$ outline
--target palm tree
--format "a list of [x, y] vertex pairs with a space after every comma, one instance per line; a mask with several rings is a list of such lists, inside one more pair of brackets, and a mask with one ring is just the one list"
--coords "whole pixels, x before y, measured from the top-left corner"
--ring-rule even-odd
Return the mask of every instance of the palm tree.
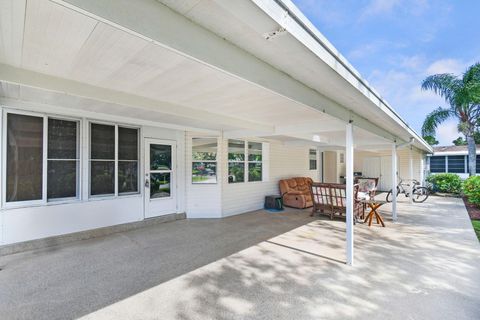
[[474, 135], [480, 124], [480, 63], [476, 63], [468, 68], [461, 78], [451, 74], [437, 74], [427, 77], [422, 83], [422, 90], [430, 90], [441, 96], [448, 103], [449, 107], [445, 108], [439, 107], [427, 115], [422, 127], [422, 136], [435, 135], [436, 127], [449, 118], [455, 118], [459, 120], [458, 131], [465, 135], [468, 147], [468, 166], [470, 175], [476, 175], [476, 147]]

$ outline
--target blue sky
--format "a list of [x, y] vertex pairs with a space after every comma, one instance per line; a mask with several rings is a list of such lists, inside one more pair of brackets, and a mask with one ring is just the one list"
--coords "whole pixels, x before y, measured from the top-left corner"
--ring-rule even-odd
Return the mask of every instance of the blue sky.
[[[461, 74], [470, 65], [480, 60], [480, 29], [478, 25], [478, 12], [480, 12], [480, 1], [476, 0], [336, 0], [292, 0], [302, 11], [363, 76], [395, 109], [419, 134], [425, 115], [437, 107], [445, 105], [443, 101], [432, 93], [420, 91], [420, 83], [428, 74], [443, 73]], [[456, 122], [450, 120], [437, 130], [437, 139], [443, 145], [450, 145], [451, 141], [460, 135], [456, 129]]]

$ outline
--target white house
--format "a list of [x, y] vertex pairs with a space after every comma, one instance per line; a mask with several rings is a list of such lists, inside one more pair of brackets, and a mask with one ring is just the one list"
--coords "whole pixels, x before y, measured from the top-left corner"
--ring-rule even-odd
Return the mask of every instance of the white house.
[[[464, 146], [438, 146], [433, 148], [434, 150], [433, 154], [427, 155], [427, 159], [428, 171], [433, 174], [442, 173], [454, 173], [459, 175], [462, 179], [466, 179], [469, 175], [468, 162], [468, 149], [466, 145]], [[477, 145], [476, 166], [476, 170], [477, 174], [480, 173], [480, 145]]]
[[[0, 23], [1, 185], [0, 245], [4, 245], [139, 221], [160, 216], [199, 218], [220, 218], [262, 208], [265, 195], [278, 193], [278, 179], [295, 176], [309, 176], [316, 180], [337, 181], [344, 175], [349, 187], [353, 182], [353, 171], [380, 177], [384, 190], [396, 184], [397, 175], [422, 179], [424, 156], [433, 150], [376, 92], [289, 0], [204, 1], [138, 0], [1, 0]], [[352, 220], [348, 215], [349, 263], [353, 255]]]

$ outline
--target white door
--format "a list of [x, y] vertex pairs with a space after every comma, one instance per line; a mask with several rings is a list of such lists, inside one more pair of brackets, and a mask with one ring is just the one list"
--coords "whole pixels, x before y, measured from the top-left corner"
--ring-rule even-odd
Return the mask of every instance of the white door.
[[146, 218], [175, 213], [177, 205], [176, 192], [176, 145], [174, 141], [160, 140], [157, 139], [145, 138], [145, 179], [144, 183], [145, 193], [145, 216]]
[[392, 157], [390, 156], [382, 156], [381, 159], [381, 174], [379, 182], [379, 190], [384, 191], [388, 191], [392, 189]]
[[370, 178], [379, 178], [381, 175], [381, 158], [379, 157], [365, 157], [363, 161], [362, 176]]

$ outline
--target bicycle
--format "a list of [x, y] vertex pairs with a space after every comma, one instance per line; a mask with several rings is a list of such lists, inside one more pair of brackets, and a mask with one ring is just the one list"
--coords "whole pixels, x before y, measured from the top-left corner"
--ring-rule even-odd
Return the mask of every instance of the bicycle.
[[[407, 179], [405, 183], [401, 178], [397, 186], [397, 191], [396, 196], [402, 193], [407, 197], [411, 196], [410, 195], [410, 181], [413, 183], [412, 190], [413, 197], [412, 198], [413, 202], [420, 203], [426, 201], [429, 195], [429, 189], [426, 187], [422, 187], [420, 182], [414, 179], [413, 180], [408, 180]], [[386, 202], [391, 202], [392, 198], [392, 190], [390, 190], [386, 197]]]

